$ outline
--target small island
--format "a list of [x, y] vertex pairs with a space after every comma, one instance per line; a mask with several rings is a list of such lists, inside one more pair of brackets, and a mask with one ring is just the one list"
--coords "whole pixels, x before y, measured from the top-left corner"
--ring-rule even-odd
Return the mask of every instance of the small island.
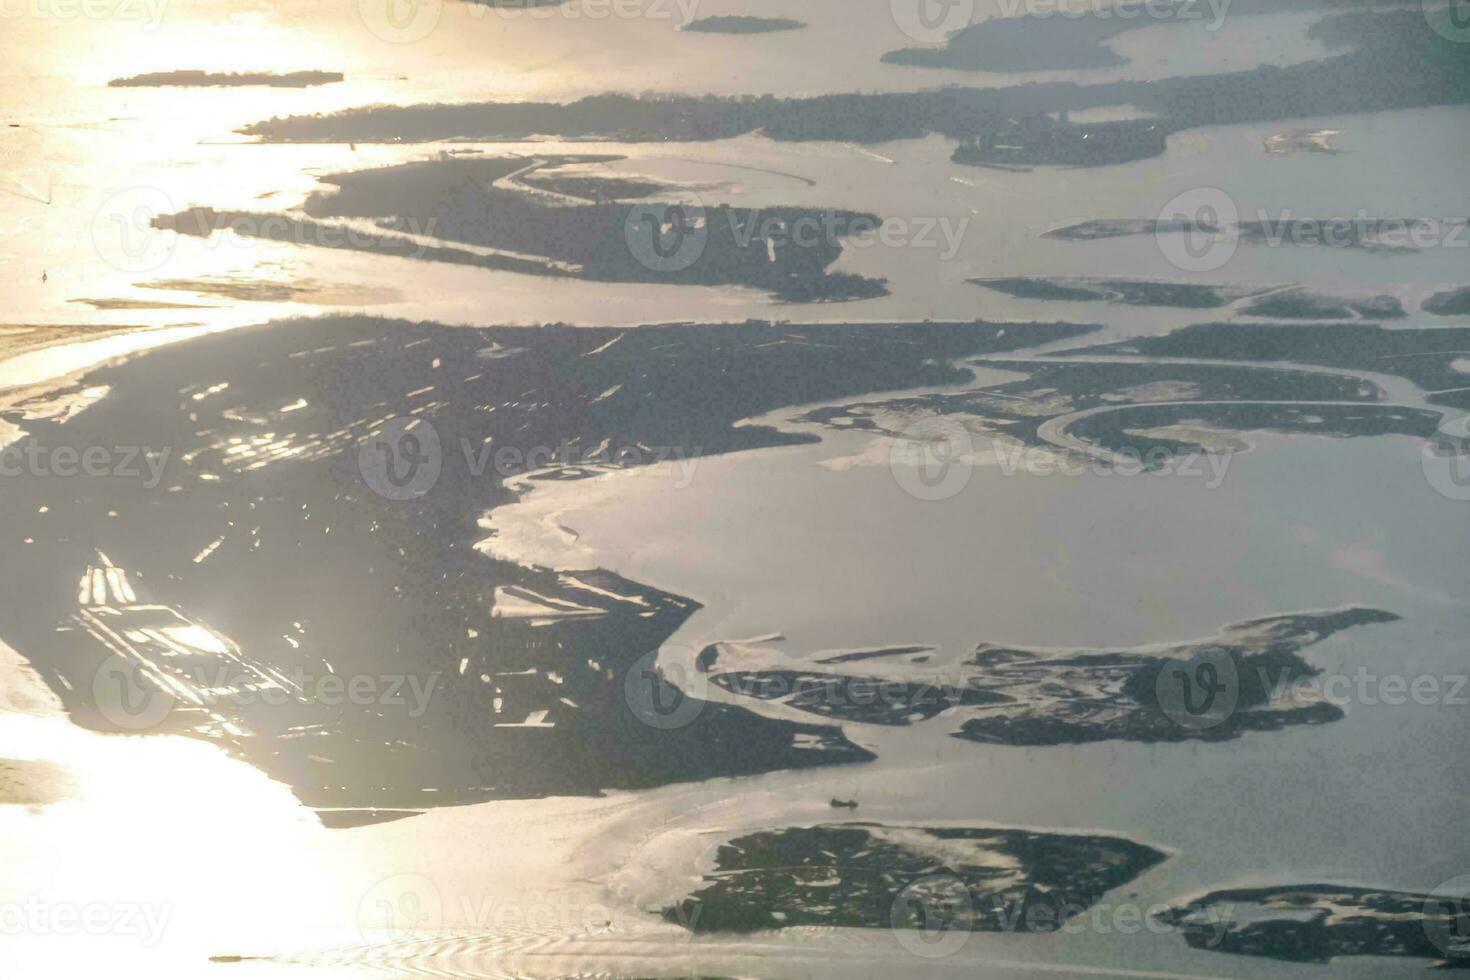
[[1082, 277], [1001, 277], [969, 279], [970, 283], [1018, 298], [1051, 301], [1105, 302], [1125, 305], [1204, 309], [1224, 307], [1238, 300], [1265, 291], [1259, 287], [1219, 285], [1136, 279], [1101, 279]]
[[[540, 276], [600, 281], [743, 287], [764, 290], [781, 301], [796, 303], [849, 301], [888, 295], [884, 280], [829, 270], [844, 251], [843, 239], [879, 228], [883, 219], [871, 214], [792, 207], [757, 210], [724, 206], [677, 211], [679, 232], [668, 234], [651, 222], [674, 204], [633, 206], [623, 202], [677, 189], [633, 176], [603, 176], [595, 167], [621, 158], [614, 156], [546, 156], [528, 164], [521, 156], [448, 157], [320, 176], [324, 189], [309, 194], [298, 212], [254, 212], [198, 206], [153, 218], [153, 227], [203, 239], [222, 232], [313, 247], [346, 249]], [[641, 256], [634, 246], [678, 248], [688, 240], [687, 260], [665, 266]], [[367, 236], [348, 234], [344, 221], [371, 220], [380, 232]], [[802, 245], [802, 229], [824, 229], [815, 242]]]
[[1072, 123], [1064, 111], [1053, 116], [1045, 113], [1019, 118], [1008, 118], [993, 126], [987, 126], [976, 136], [963, 142], [952, 154], [953, 163], [1011, 168], [1039, 165], [1057, 165], [1087, 167], [1132, 162], [1161, 155], [1165, 152], [1170, 128], [1158, 119], [1148, 118], [1084, 124]]
[[712, 16], [691, 21], [680, 29], [686, 32], [736, 34], [756, 34], [789, 31], [803, 28], [807, 26], [803, 21], [787, 18], [771, 18], [742, 15], [728, 15], [724, 16]]
[[301, 71], [285, 73], [265, 72], [243, 72], [221, 73], [198, 70], [176, 70], [141, 74], [109, 81], [109, 87], [247, 87], [260, 86], [282, 88], [302, 88], [342, 82], [345, 76], [337, 72], [315, 71]]
[[1465, 899], [1453, 895], [1421, 894], [1384, 889], [1324, 884], [1305, 884], [1215, 891], [1194, 901], [1159, 914], [1156, 920], [1179, 929], [1190, 947], [1237, 955], [1263, 957], [1285, 962], [1325, 964], [1344, 956], [1412, 958], [1437, 961], [1442, 969], [1464, 969], [1470, 962], [1458, 930], [1462, 925], [1459, 908]]
[[1424, 300], [1421, 306], [1422, 311], [1442, 316], [1470, 315], [1470, 286], [1441, 291]]
[[743, 933], [794, 926], [918, 930], [948, 929], [1025, 934], [1053, 933], [1111, 892], [1167, 859], [1164, 852], [1119, 836], [1051, 833], [1028, 828], [887, 826], [871, 822], [771, 829], [737, 837], [719, 847], [714, 869], [690, 896], [663, 910], [664, 919], [698, 933]]
[[1272, 293], [1259, 298], [1240, 311], [1244, 315], [1258, 317], [1294, 320], [1402, 319], [1407, 315], [1399, 299], [1392, 295], [1337, 296], [1299, 288]]

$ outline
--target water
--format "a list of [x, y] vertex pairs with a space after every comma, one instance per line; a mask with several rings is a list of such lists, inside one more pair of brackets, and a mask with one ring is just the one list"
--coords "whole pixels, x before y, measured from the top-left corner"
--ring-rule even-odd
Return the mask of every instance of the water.
[[[703, 459], [693, 477], [620, 473], [585, 484], [542, 485], [489, 520], [508, 535], [494, 547], [521, 560], [571, 568], [607, 566], [637, 580], [679, 589], [706, 604], [669, 642], [662, 656], [675, 665], [709, 642], [781, 633], [779, 648], [802, 659], [823, 651], [921, 643], [934, 645], [937, 672], [982, 640], [1013, 645], [1115, 647], [1206, 638], [1224, 624], [1286, 612], [1364, 605], [1398, 612], [1404, 621], [1343, 633], [1307, 651], [1328, 673], [1449, 677], [1462, 673], [1467, 583], [1455, 504], [1432, 491], [1419, 471], [1417, 440], [1293, 438], [1252, 434], [1253, 452], [1234, 458], [1219, 485], [1178, 475], [1041, 477], [979, 465], [960, 496], [926, 502], [905, 494], [888, 465], [890, 440], [824, 430], [822, 444]], [[1221, 887], [1309, 881], [1352, 882], [1427, 891], [1468, 858], [1450, 814], [1465, 761], [1455, 746], [1462, 708], [1353, 703], [1343, 721], [1317, 728], [1251, 735], [1228, 746], [1105, 744], [1046, 748], [977, 745], [943, 736], [955, 726], [943, 716], [907, 729], [847, 726], [880, 760], [860, 771], [763, 777], [739, 797], [715, 817], [680, 818], [674, 835], [712, 824], [723, 833], [823, 820], [826, 796], [860, 798], [862, 819], [1095, 828], [1128, 835], [1176, 854], [1130, 888], [1144, 906]], [[1094, 936], [1038, 944], [1027, 952], [1113, 967], [1245, 976], [1257, 965], [1240, 959], [1212, 963], [1162, 943], [1143, 948]], [[976, 935], [963, 954], [976, 969], [1010, 952], [1003, 940]], [[1332, 971], [1374, 975], [1378, 967], [1337, 960]], [[1272, 964], [1267, 975], [1311, 975], [1316, 968]], [[1404, 835], [1405, 800], [1416, 816], [1413, 835]], [[537, 532], [547, 520], [578, 535]], [[711, 686], [701, 696], [742, 701]]]
[[[107, 20], [8, 19], [1, 93], [0, 239], [9, 323], [238, 324], [325, 308], [314, 302], [235, 303], [142, 285], [154, 280], [229, 277], [280, 284], [316, 281], [338, 287], [326, 306], [452, 322], [660, 322], [672, 319], [856, 319], [1055, 315], [1049, 308], [979, 292], [963, 280], [977, 275], [1118, 274], [1190, 278], [1165, 262], [1150, 238], [1081, 245], [1036, 238], [1048, 228], [1092, 217], [1152, 217], [1176, 193], [1216, 186], [1234, 195], [1243, 215], [1289, 207], [1295, 213], [1450, 216], [1464, 209], [1455, 166], [1466, 109], [1441, 109], [1312, 121], [1315, 127], [1343, 129], [1343, 156], [1266, 157], [1260, 141], [1285, 126], [1247, 126], [1177, 134], [1164, 158], [1121, 167], [1017, 175], [951, 164], [947, 140], [907, 141], [865, 149], [841, 145], [772, 143], [759, 137], [685, 146], [544, 144], [545, 152], [625, 153], [651, 172], [699, 186], [706, 204], [844, 206], [907, 222], [944, 218], [966, 223], [953, 256], [943, 244], [849, 249], [837, 269], [890, 279], [891, 298], [818, 309], [776, 303], [753, 291], [684, 290], [536, 280], [508, 274], [219, 236], [203, 241], [149, 229], [134, 216], [198, 205], [259, 210], [291, 208], [328, 173], [433, 156], [430, 146], [246, 146], [232, 131], [258, 119], [378, 103], [571, 98], [607, 91], [809, 94], [1042, 81], [1161, 77], [1185, 62], [1197, 73], [1306, 59], [1322, 52], [1302, 40], [1310, 15], [1240, 17], [1214, 33], [1192, 23], [1158, 23], [1115, 40], [1135, 61], [1121, 70], [1016, 76], [908, 69], [878, 63], [880, 53], [910, 43], [883, 8], [855, 15], [848, 5], [829, 0], [806, 11], [810, 29], [759, 39], [677, 34], [677, 16], [605, 20], [517, 16], [457, 3], [445, 5], [439, 27], [413, 44], [375, 37], [353, 3], [324, 4], [285, 15], [170, 2], [155, 25], [138, 4]], [[1234, 282], [1413, 287], [1457, 279], [1463, 256], [1439, 250], [1389, 263], [1343, 250], [1244, 249], [1216, 278]], [[337, 70], [347, 81], [308, 89], [107, 88], [111, 78], [184, 67], [218, 70]], [[82, 300], [121, 300], [201, 304], [201, 309], [90, 309]], [[711, 70], [710, 48], [732, 45], [742, 53]], [[487, 151], [528, 152], [527, 145], [474, 145]], [[752, 167], [805, 177], [817, 186], [756, 171]], [[370, 288], [388, 282], [401, 296], [381, 296]], [[1101, 312], [1068, 306], [1066, 314], [1092, 318]], [[826, 32], [840, 25], [844, 44], [832, 45]]]
[[[1020, 300], [967, 284], [968, 277], [1086, 274], [1385, 291], [1414, 302], [1465, 277], [1463, 250], [1388, 257], [1344, 250], [1241, 248], [1225, 268], [1194, 277], [1170, 266], [1149, 237], [1077, 245], [1039, 235], [1086, 218], [1154, 217], [1171, 197], [1202, 186], [1227, 190], [1243, 214], [1450, 216], [1463, 213], [1464, 107], [1190, 130], [1171, 137], [1167, 155], [1123, 167], [1022, 174], [955, 166], [941, 138], [876, 145], [777, 144], [758, 136], [693, 145], [550, 144], [537, 151], [626, 154], [614, 169], [695, 184], [708, 205], [849, 207], [895, 218], [968, 220], [958, 247], [849, 250], [836, 269], [890, 280], [891, 297], [820, 308], [777, 303], [754, 291], [550, 282], [510, 274], [238, 240], [154, 238], [135, 262], [105, 220], [119, 193], [158, 207], [291, 208], [327, 173], [432, 156], [436, 147], [247, 145], [232, 130], [256, 119], [379, 103], [568, 98], [612, 90], [801, 94], [1011, 84], [1013, 77], [893, 68], [877, 58], [908, 43], [883, 6], [824, 0], [802, 6], [808, 30], [758, 39], [677, 35], [677, 19], [516, 18], [452, 3], [426, 40], [398, 45], [373, 36], [351, 2], [279, 7], [204, 1], [170, 3], [156, 29], [137, 19], [10, 18], [0, 39], [1, 120], [0, 221], [4, 323], [171, 327], [43, 352], [0, 365], [0, 386], [27, 384], [158, 341], [282, 316], [342, 309], [453, 323], [633, 324], [677, 320], [1073, 319], [1106, 323], [1106, 340], [1158, 334], [1214, 313]], [[139, 906], [169, 919], [156, 945], [135, 934], [0, 936], [13, 975], [295, 976], [285, 963], [205, 964], [208, 955], [285, 953], [305, 961], [304, 977], [411, 954], [415, 970], [463, 973], [1041, 976], [1109, 970], [1210, 977], [1318, 976], [1328, 968], [1190, 951], [1177, 937], [1090, 932], [1043, 937], [973, 936], [960, 955], [930, 962], [907, 954], [888, 931], [820, 930], [696, 941], [645, 912], [684, 895], [720, 840], [748, 830], [835, 820], [828, 798], [860, 798], [859, 820], [1100, 829], [1172, 851], [1171, 859], [1133, 884], [1140, 907], [1233, 883], [1335, 881], [1426, 890], [1470, 865], [1457, 814], [1465, 776], [1463, 708], [1353, 704], [1336, 724], [1249, 736], [1225, 745], [984, 746], [946, 737], [946, 718], [899, 730], [849, 724], [848, 735], [880, 754], [873, 765], [732, 779], [582, 799], [501, 802], [436, 810], [400, 823], [329, 832], [278, 783], [196, 740], [102, 736], [71, 726], [17, 653], [0, 648], [6, 710], [0, 717], [0, 758], [61, 761], [81, 786], [76, 798], [39, 808], [0, 806], [0, 900]], [[979, 642], [1096, 647], [1193, 640], [1250, 617], [1359, 604], [1398, 612], [1402, 622], [1350, 630], [1308, 650], [1307, 659], [1332, 671], [1448, 675], [1464, 672], [1467, 582], [1461, 504], [1436, 495], [1421, 474], [1418, 442], [1401, 437], [1344, 440], [1256, 435], [1216, 489], [1183, 477], [1035, 477], [980, 465], [962, 495], [942, 503], [914, 500], [894, 482], [885, 439], [810, 427], [821, 443], [701, 459], [690, 477], [635, 473], [537, 489], [490, 521], [515, 533], [498, 544], [521, 560], [614, 571], [705, 603], [669, 644], [674, 659], [714, 641], [782, 634], [788, 654], [924, 642], [952, 660]], [[1302, 60], [1323, 53], [1301, 39], [1310, 16], [1242, 18], [1219, 36], [1166, 24], [1115, 41], [1135, 62], [1117, 71], [1036, 75], [1036, 80], [1148, 78]], [[347, 82], [304, 90], [107, 89], [109, 78], [172, 68], [344, 71]], [[145, 288], [150, 280], [204, 276], [333, 285], [330, 302], [248, 302]], [[443, 948], [408, 950], [359, 925], [406, 894], [437, 909]], [[1341, 129], [1341, 155], [1266, 156], [1261, 141], [1284, 128]], [[199, 309], [92, 309], [86, 298], [200, 303]], [[1332, 975], [1388, 976], [1391, 961], [1337, 960]], [[708, 2], [698, 14], [790, 12]], [[323, 953], [369, 940], [390, 942], [387, 951]], [[487, 152], [530, 152], [524, 144], [469, 144]], [[579, 537], [544, 531], [551, 515]], [[790, 428], [793, 409], [760, 421]], [[1415, 316], [1418, 327], [1466, 322]]]

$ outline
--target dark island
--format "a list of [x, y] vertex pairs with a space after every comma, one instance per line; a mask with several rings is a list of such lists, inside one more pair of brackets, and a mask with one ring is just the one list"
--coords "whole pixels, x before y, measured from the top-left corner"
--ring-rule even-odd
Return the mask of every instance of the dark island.
[[108, 87], [243, 87], [260, 86], [284, 88], [301, 88], [343, 82], [344, 77], [342, 73], [319, 71], [301, 71], [286, 73], [262, 72], [220, 73], [197, 70], [178, 70], [149, 73], [111, 80]]
[[[403, 816], [430, 807], [496, 799], [578, 794], [872, 759], [834, 726], [773, 719], [685, 692], [646, 663], [700, 604], [602, 571], [559, 572], [492, 559], [477, 551], [481, 516], [518, 496], [504, 481], [531, 468], [538, 449], [571, 475], [813, 439], [736, 422], [780, 407], [907, 387], [952, 384], [968, 376], [955, 359], [1080, 336], [1093, 328], [1062, 324], [693, 324], [636, 328], [455, 328], [360, 317], [289, 321], [205, 336], [89, 370], [57, 390], [28, 398], [3, 415], [25, 431], [17, 447], [154, 446], [130, 473], [72, 481], [25, 475], [8, 478], [0, 509], [8, 547], [0, 547], [0, 636], [30, 661], [78, 724], [103, 732], [180, 734], [206, 740], [286, 784], [331, 827]], [[395, 444], [381, 441], [395, 420], [417, 426], [398, 448], [420, 460], [433, 427], [439, 469], [423, 492], [396, 499], [366, 477]], [[381, 697], [364, 704], [320, 694], [325, 677], [375, 679]], [[60, 411], [83, 390], [107, 393], [91, 410]], [[124, 668], [137, 697], [120, 702], [116, 669]]]
[[[917, 92], [826, 95], [808, 98], [599, 95], [564, 104], [541, 102], [362, 107], [328, 115], [275, 118], [243, 127], [244, 134], [275, 142], [416, 142], [464, 138], [483, 140], [594, 139], [646, 142], [717, 140], [760, 131], [773, 140], [872, 143], [938, 134], [961, 142], [982, 139], [1019, 121], [1057, 113], [1056, 131], [1047, 137], [1072, 163], [1089, 164], [1092, 156], [1077, 151], [1075, 143], [1096, 124], [1064, 123], [1060, 113], [1128, 105], [1157, 120], [1152, 130], [1137, 127], [1108, 130], [1108, 146], [1097, 162], [1110, 163], [1160, 146], [1163, 135], [1201, 126], [1470, 103], [1470, 72], [1466, 72], [1463, 47], [1434, 32], [1418, 10], [1331, 14], [1310, 29], [1311, 37], [1342, 53], [1285, 68], [1269, 65], [1241, 72], [1088, 85], [1058, 82], [989, 89], [959, 87]], [[1044, 148], [1032, 147], [1030, 154], [1045, 160]]]
[[807, 26], [803, 21], [787, 18], [774, 18], [739, 15], [728, 15], [724, 16], [714, 16], [692, 20], [680, 29], [687, 32], [733, 34], [755, 34], [788, 31], [803, 28]]
[[1190, 947], [1240, 955], [1264, 957], [1286, 962], [1326, 964], [1339, 957], [1360, 956], [1429, 959], [1448, 969], [1470, 969], [1470, 950], [1464, 935], [1465, 898], [1460, 895], [1426, 895], [1393, 890], [1323, 884], [1305, 884], [1222, 890], [1157, 915], [1159, 921], [1180, 929]]
[[1227, 15], [1240, 16], [1315, 9], [1333, 12], [1372, 5], [1372, 0], [1236, 0], [1215, 12], [1188, 0], [1151, 0], [1146, 4], [1137, 0], [1124, 0], [1105, 10], [1110, 16], [1066, 16], [1070, 5], [1062, 4], [1048, 17], [1039, 7], [1033, 15], [988, 18], [951, 34], [943, 47], [908, 48], [889, 52], [881, 59], [886, 63], [917, 67], [981, 72], [1010, 73], [1095, 70], [1124, 66], [1130, 61], [1106, 45], [1116, 36], [1165, 20], [1207, 30], [1219, 29]]
[[1073, 277], [1006, 277], [970, 279], [971, 283], [1018, 298], [1055, 301], [1106, 302], [1126, 305], [1207, 309], [1224, 307], [1244, 297], [1265, 291], [1264, 287], [1247, 287], [1152, 280]]
[[1038, 165], [1056, 165], [1086, 167], [1126, 163], [1161, 155], [1165, 151], [1170, 128], [1155, 118], [1082, 124], [1067, 122], [1064, 112], [1060, 118], [1045, 114], [1007, 120], [986, 128], [978, 135], [962, 143], [953, 153], [952, 161], [963, 164], [1010, 167]]
[[[535, 159], [446, 155], [436, 159], [320, 177], [328, 189], [310, 194], [298, 213], [247, 212], [199, 207], [153, 218], [153, 226], [203, 238], [223, 232], [308, 246], [348, 249], [542, 276], [610, 282], [714, 286], [732, 285], [761, 289], [786, 302], [861, 300], [887, 294], [883, 280], [827, 271], [843, 252], [842, 238], [877, 231], [882, 221], [873, 214], [788, 207], [756, 209], [627, 202], [677, 190], [648, 181], [588, 173], [587, 164], [616, 158], [551, 156]], [[367, 234], [343, 223], [343, 219], [365, 219], [381, 231]]]
[[[878, 725], [907, 725], [929, 720], [954, 708], [962, 709], [955, 737], [990, 744], [1041, 746], [1120, 740], [1140, 742], [1223, 741], [1251, 732], [1327, 723], [1343, 718], [1342, 709], [1318, 697], [1298, 696], [1298, 687], [1321, 672], [1303, 659], [1300, 651], [1346, 628], [1397, 621], [1398, 617], [1382, 610], [1354, 608], [1330, 612], [1284, 615], [1230, 625], [1215, 637], [1157, 649], [1075, 650], [1023, 649], [982, 642], [964, 664], [940, 681], [911, 669], [855, 674], [805, 672], [787, 669], [725, 672], [713, 675], [712, 682], [726, 691], [761, 700], [779, 700], [791, 707], [827, 718]], [[1215, 668], [1230, 684], [1230, 709], [1206, 727], [1181, 724], [1171, 701], [1160, 699], [1161, 673], [1205, 655], [1230, 661]]]
[[1350, 217], [1329, 215], [1321, 218], [1281, 218], [1277, 220], [1258, 220], [1224, 224], [1188, 219], [1163, 220], [1131, 218], [1091, 219], [1047, 231], [1043, 236], [1081, 243], [1118, 237], [1187, 233], [1221, 235], [1233, 235], [1240, 244], [1262, 247], [1342, 248], [1387, 254], [1407, 254], [1421, 251], [1418, 242], [1433, 241], [1445, 234], [1445, 224], [1436, 218], [1404, 217]]
[[1407, 315], [1399, 298], [1385, 294], [1370, 296], [1337, 296], [1299, 288], [1272, 293], [1259, 298], [1239, 311], [1244, 315], [1269, 318], [1303, 320], [1402, 319]]
[[1442, 291], [1430, 296], [1422, 302], [1421, 309], [1429, 313], [1442, 316], [1470, 315], [1470, 286]]
[[885, 826], [866, 822], [770, 830], [735, 838], [719, 848], [715, 867], [693, 895], [664, 911], [664, 918], [695, 932], [749, 932], [795, 926], [1042, 934], [1054, 932], [1101, 900], [1106, 893], [1126, 884], [1166, 859], [1164, 852], [1120, 837], [1048, 833], [1024, 829]]
[[1430, 403], [1470, 409], [1470, 393], [1463, 391], [1465, 375], [1453, 365], [1470, 346], [1470, 328], [1386, 328], [1362, 322], [1324, 324], [1269, 324], [1221, 323], [1193, 325], [1160, 337], [1142, 338], [1103, 347], [1088, 348], [1077, 353], [1226, 360], [1287, 361], [1317, 364], [1350, 371], [1355, 369], [1390, 373], [1405, 378], [1430, 394], [1427, 399]]
[[[1024, 379], [972, 390], [903, 396], [876, 403], [857, 402], [815, 409], [804, 415], [805, 420], [840, 428], [857, 428], [903, 436], [884, 427], [891, 418], [947, 417], [965, 425], [978, 447], [993, 449], [1025, 468], [1030, 452], [1053, 458], [1159, 468], [1171, 461], [1189, 457], [1198, 468], [1248, 446], [1235, 434], [1258, 430], [1348, 438], [1393, 433], [1433, 439], [1441, 415], [1429, 409], [1387, 403], [1379, 386], [1348, 371], [1331, 372], [1175, 362], [1105, 361], [1096, 355], [1136, 355], [1138, 342], [1075, 351], [1083, 359], [1043, 358], [1013, 361], [1001, 356], [984, 359], [987, 365], [1025, 373]], [[1227, 360], [1248, 360], [1268, 347], [1240, 346]], [[1418, 358], [1387, 362], [1401, 368]], [[1262, 330], [1290, 330], [1284, 325]], [[1192, 358], [1181, 350], [1175, 358]]]
[[1047, 18], [1033, 16], [993, 17], [952, 33], [943, 47], [906, 48], [885, 53], [882, 62], [913, 67], [1006, 73], [1100, 69], [1125, 65], [1127, 60], [1105, 45], [1106, 40], [1135, 27], [1137, 22], [1115, 17]]

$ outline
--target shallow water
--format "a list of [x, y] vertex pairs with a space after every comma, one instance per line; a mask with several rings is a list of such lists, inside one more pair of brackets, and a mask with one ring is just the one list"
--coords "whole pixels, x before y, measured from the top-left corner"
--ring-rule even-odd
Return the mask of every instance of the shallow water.
[[[983, 276], [1128, 276], [1391, 292], [1409, 305], [1465, 278], [1464, 250], [1388, 256], [1341, 249], [1240, 249], [1223, 269], [1196, 275], [1171, 267], [1150, 236], [1080, 244], [1040, 237], [1049, 229], [1092, 218], [1150, 218], [1182, 191], [1221, 187], [1253, 215], [1453, 216], [1464, 211], [1464, 106], [1191, 130], [1172, 136], [1166, 156], [1120, 167], [1014, 173], [955, 165], [943, 138], [860, 146], [747, 138], [704, 144], [539, 143], [534, 152], [625, 154], [610, 170], [691, 185], [706, 205], [848, 207], [895, 218], [968, 221], [952, 255], [941, 247], [849, 249], [835, 270], [889, 279], [890, 297], [828, 306], [783, 304], [751, 290], [596, 284], [226, 238], [118, 237], [116, 200], [156, 212], [193, 206], [294, 208], [326, 173], [432, 157], [438, 146], [248, 145], [232, 130], [260, 118], [377, 103], [570, 98], [612, 90], [798, 94], [1014, 83], [1017, 77], [890, 67], [880, 54], [909, 44], [884, 8], [825, 0], [802, 7], [809, 29], [760, 39], [680, 35], [671, 19], [516, 18], [452, 3], [427, 40], [399, 45], [373, 37], [352, 2], [266, 7], [226, 0], [171, 4], [157, 30], [128, 20], [9, 19], [0, 42], [0, 121], [0, 217], [4, 323], [169, 326], [33, 353], [0, 364], [0, 390], [209, 330], [342, 309], [455, 324], [974, 319], [1103, 322], [1090, 343], [1152, 335], [1228, 313], [1015, 299], [965, 282]], [[1036, 749], [950, 739], [948, 716], [900, 729], [848, 723], [846, 735], [880, 755], [874, 764], [718, 779], [587, 798], [503, 801], [437, 809], [397, 823], [329, 831], [283, 786], [212, 745], [176, 737], [106, 736], [74, 727], [20, 655], [0, 645], [0, 758], [54, 760], [77, 782], [74, 797], [39, 808], [0, 805], [0, 902], [97, 903], [166, 917], [163, 935], [0, 935], [0, 955], [14, 976], [106, 975], [110, 977], [449, 975], [1047, 976], [1077, 974], [1219, 977], [1390, 976], [1397, 962], [1339, 958], [1330, 968], [1192, 951], [1177, 937], [1099, 929], [1037, 937], [973, 935], [959, 954], [934, 961], [911, 955], [888, 930], [797, 930], [746, 937], [691, 937], [653, 914], [688, 892], [722, 840], [753, 829], [846, 820], [1111, 831], [1173, 854], [1125, 890], [1138, 908], [1232, 884], [1331, 880], [1426, 891], [1470, 865], [1458, 815], [1466, 772], [1463, 707], [1353, 703], [1342, 721], [1209, 745], [1109, 743]], [[1448, 677], [1463, 673], [1469, 578], [1461, 503], [1437, 495], [1422, 474], [1419, 441], [1400, 436], [1341, 439], [1256, 434], [1214, 487], [1209, 476], [1032, 476], [978, 464], [958, 497], [924, 502], [904, 493], [890, 466], [891, 439], [792, 422], [794, 407], [756, 421], [818, 436], [821, 442], [696, 459], [688, 470], [628, 471], [585, 482], [531, 485], [521, 502], [488, 514], [498, 553], [533, 564], [605, 569], [704, 603], [665, 647], [667, 662], [685, 664], [707, 643], [779, 635], [786, 654], [930, 643], [938, 671], [983, 641], [1053, 647], [1121, 647], [1199, 639], [1251, 617], [1360, 605], [1393, 611], [1402, 621], [1352, 629], [1307, 650], [1307, 661], [1332, 671]], [[1310, 15], [1233, 20], [1219, 36], [1163, 24], [1115, 40], [1134, 64], [1101, 72], [1026, 75], [1024, 80], [1150, 78], [1298, 61], [1323, 53], [1301, 39]], [[107, 89], [111, 77], [206, 65], [213, 70], [339, 70], [347, 82], [302, 90]], [[144, 285], [199, 277], [331, 286], [330, 301], [250, 302]], [[1262, 141], [1288, 128], [1339, 129], [1341, 154], [1266, 155]], [[425, 948], [376, 923], [408, 901], [444, 939]], [[199, 304], [192, 308], [94, 310], [86, 298]], [[698, 13], [791, 13], [780, 5], [710, 1]], [[207, 964], [217, 954], [281, 955], [270, 962]], [[528, 154], [527, 144], [463, 144], [455, 149]], [[761, 711], [810, 723], [813, 717], [769, 703]], [[709, 686], [700, 695], [752, 707], [750, 701]], [[1464, 318], [1411, 317], [1412, 326], [1464, 324]], [[856, 815], [830, 808], [831, 798], [860, 800]], [[1014, 377], [982, 367], [979, 382]]]
[[[585, 484], [542, 485], [489, 520], [507, 536], [492, 547], [521, 560], [568, 567], [609, 566], [636, 580], [677, 587], [706, 605], [666, 645], [661, 656], [678, 665], [711, 641], [783, 634], [776, 647], [802, 660], [824, 651], [922, 643], [935, 645], [934, 673], [978, 642], [1089, 648], [1170, 642], [1210, 636], [1223, 624], [1283, 612], [1362, 605], [1395, 611], [1402, 622], [1350, 631], [1308, 650], [1308, 661], [1332, 672], [1448, 676], [1462, 672], [1467, 577], [1454, 504], [1433, 492], [1417, 470], [1417, 440], [1296, 438], [1251, 434], [1254, 451], [1232, 459], [1218, 487], [1207, 476], [1036, 476], [977, 465], [964, 492], [945, 501], [919, 501], [903, 491], [888, 464], [891, 440], [824, 431], [822, 444], [701, 459], [694, 475], [614, 474]], [[1176, 853], [1132, 888], [1143, 906], [1217, 887], [1279, 881], [1356, 881], [1426, 891], [1470, 857], [1447, 815], [1455, 805], [1459, 708], [1353, 704], [1342, 722], [1297, 731], [1253, 734], [1228, 746], [1106, 744], [1044, 748], [979, 745], [945, 737], [945, 716], [904, 729], [848, 725], [881, 758], [857, 771], [804, 777], [801, 795], [747, 817], [749, 792], [742, 792], [735, 829], [811, 822], [826, 795], [861, 800], [860, 817], [895, 822], [986, 820], [1013, 826], [1062, 826], [1117, 831]], [[1027, 950], [1111, 967], [1245, 976], [1256, 963], [1200, 961], [1163, 943], [1143, 949], [1091, 935]], [[976, 935], [964, 955], [992, 959], [1001, 941]], [[1320, 968], [1276, 963], [1269, 976], [1311, 975]], [[1419, 816], [1411, 841], [1403, 837], [1404, 799]], [[700, 696], [743, 701], [712, 686], [699, 686]], [[577, 534], [535, 533], [545, 520]], [[1373, 968], [1338, 959], [1333, 973]], [[780, 773], [756, 781], [789, 785]]]

